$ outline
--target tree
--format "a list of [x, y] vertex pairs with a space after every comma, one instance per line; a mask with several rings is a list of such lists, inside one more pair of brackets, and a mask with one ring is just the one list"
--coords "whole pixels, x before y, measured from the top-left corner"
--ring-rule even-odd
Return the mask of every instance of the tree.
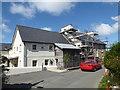
[[2, 61], [1, 59], [2, 63], [6, 63], [8, 59], [7, 57], [3, 56], [2, 57]]
[[63, 55], [63, 61], [66, 62], [70, 61], [71, 56], [69, 56], [71, 55], [67, 53]]
[[112, 45], [112, 48], [111, 46], [110, 51], [106, 52], [106, 55], [105, 55], [103, 63], [106, 68], [110, 71], [110, 75], [111, 79], [110, 79], [112, 83], [110, 84], [115, 85], [120, 85], [120, 79], [119, 81], [120, 75], [120, 42], [117, 43]]
[[[6, 84], [7, 83], [9, 78], [5, 73], [5, 71], [9, 71], [9, 69], [7, 69], [3, 64], [2, 66], [2, 84]], [[2, 56], [1, 62], [2, 64], [6, 63], [8, 60], [8, 58], [4, 56]]]

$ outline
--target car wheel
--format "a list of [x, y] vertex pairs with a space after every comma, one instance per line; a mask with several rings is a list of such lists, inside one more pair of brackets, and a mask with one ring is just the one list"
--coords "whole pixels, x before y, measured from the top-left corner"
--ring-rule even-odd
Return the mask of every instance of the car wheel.
[[81, 71], [84, 71], [82, 68]]
[[100, 65], [99, 69], [102, 69], [102, 65]]
[[93, 71], [95, 72], [96, 71], [96, 67], [94, 67]]

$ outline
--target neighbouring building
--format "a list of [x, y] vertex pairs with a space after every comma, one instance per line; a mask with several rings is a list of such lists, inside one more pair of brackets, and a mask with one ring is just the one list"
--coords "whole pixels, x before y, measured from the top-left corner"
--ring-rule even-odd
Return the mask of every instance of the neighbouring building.
[[3, 56], [7, 57], [8, 59], [9, 55], [9, 51], [11, 48], [11, 43], [0, 43], [0, 55]]
[[67, 25], [61, 28], [61, 33], [70, 41], [68, 42], [74, 45], [79, 48], [80, 48], [81, 52], [80, 50], [80, 55], [81, 59], [90, 58], [98, 58], [102, 60], [103, 59], [105, 54], [105, 51], [106, 47], [105, 49], [106, 44], [104, 42], [106, 41], [101, 41], [98, 39], [94, 37], [98, 35], [98, 34], [94, 32], [81, 33], [81, 32], [77, 30], [79, 29], [75, 29], [72, 24], [68, 24], [70, 25]]

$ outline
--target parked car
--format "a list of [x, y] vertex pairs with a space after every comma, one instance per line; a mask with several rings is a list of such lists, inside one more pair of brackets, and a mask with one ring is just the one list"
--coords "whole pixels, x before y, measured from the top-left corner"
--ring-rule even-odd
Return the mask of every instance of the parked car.
[[81, 63], [80, 64], [80, 68], [82, 71], [85, 70], [89, 70], [96, 71], [98, 69], [102, 68], [102, 66], [101, 62], [96, 59], [86, 59]]

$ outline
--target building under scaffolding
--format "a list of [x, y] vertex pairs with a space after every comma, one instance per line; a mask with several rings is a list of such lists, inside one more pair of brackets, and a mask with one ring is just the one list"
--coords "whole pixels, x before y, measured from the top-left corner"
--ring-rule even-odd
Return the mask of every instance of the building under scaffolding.
[[101, 41], [98, 39], [94, 37], [98, 35], [98, 34], [94, 32], [81, 33], [78, 29], [74, 28], [72, 24], [68, 24], [70, 25], [67, 25], [61, 28], [61, 32], [59, 33], [63, 34], [63, 35], [69, 42], [70, 43], [74, 45], [75, 46], [80, 48], [80, 53], [81, 59], [90, 58], [98, 58], [102, 60], [103, 59], [105, 54], [105, 51], [106, 47], [105, 49], [106, 44], [103, 42], [107, 42], [105, 41]]

